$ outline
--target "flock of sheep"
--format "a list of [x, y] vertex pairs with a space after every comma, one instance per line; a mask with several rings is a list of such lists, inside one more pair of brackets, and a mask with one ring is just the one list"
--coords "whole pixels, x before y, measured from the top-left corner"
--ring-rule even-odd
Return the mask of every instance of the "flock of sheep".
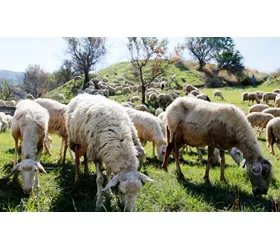
[[[61, 137], [60, 163], [64, 165], [67, 149], [69, 148], [71, 158], [75, 163], [75, 177], [74, 182], [78, 183], [78, 170], [80, 163], [80, 157], [84, 157], [84, 169], [85, 175], [89, 175], [88, 161], [95, 163], [97, 178], [97, 194], [96, 209], [100, 210], [103, 204], [102, 195], [104, 191], [111, 195], [110, 188], [114, 186], [118, 186], [118, 193], [121, 203], [127, 211], [136, 211], [136, 203], [138, 195], [142, 187], [142, 181], [155, 182], [151, 178], [140, 172], [140, 167], [146, 159], [146, 154], [143, 148], [147, 142], [153, 142], [153, 156], [157, 150], [157, 158], [162, 164], [162, 168], [167, 171], [168, 167], [168, 160], [170, 153], [174, 156], [179, 177], [183, 177], [180, 165], [180, 149], [186, 146], [196, 147], [201, 160], [201, 149], [208, 146], [208, 161], [204, 177], [205, 181], [209, 181], [209, 173], [211, 165], [216, 162], [217, 157], [221, 157], [220, 180], [226, 182], [224, 173], [225, 161], [225, 150], [229, 150], [230, 154], [239, 165], [243, 156], [247, 174], [251, 182], [254, 195], [267, 194], [272, 177], [272, 165], [263, 155], [252, 126], [267, 128], [267, 144], [274, 155], [273, 145], [275, 141], [280, 147], [280, 118], [274, 118], [276, 113], [266, 104], [260, 104], [260, 94], [266, 103], [273, 94], [276, 106], [277, 94], [271, 93], [242, 93], [242, 101], [254, 101], [258, 102], [250, 108], [248, 117], [234, 105], [222, 103], [211, 103], [209, 97], [190, 84], [184, 84], [183, 91], [187, 96], [179, 97], [180, 93], [161, 93], [155, 88], [162, 88], [163, 84], [168, 85], [166, 79], [156, 83], [145, 92], [150, 103], [157, 103], [158, 107], [154, 115], [147, 106], [134, 104], [141, 99], [137, 96], [131, 97], [128, 101], [121, 104], [108, 98], [118, 86], [109, 86], [106, 82], [98, 80], [98, 90], [93, 82], [97, 79], [92, 79], [85, 93], [80, 93], [70, 101], [67, 105], [51, 99], [40, 99], [29, 98], [18, 102], [14, 116], [10, 117], [0, 112], [0, 127], [11, 128], [11, 133], [15, 142], [15, 151], [14, 166], [7, 178], [19, 170], [22, 176], [24, 193], [29, 194], [33, 186], [38, 187], [39, 183], [38, 171], [45, 172], [44, 168], [40, 161], [40, 157], [44, 147], [50, 155], [49, 143], [52, 138], [47, 134], [56, 134]], [[127, 86], [122, 86], [122, 94], [126, 89], [139, 91], [139, 87], [127, 82]], [[22, 158], [20, 164], [17, 160], [19, 139], [22, 143]], [[213, 96], [224, 100], [221, 90], [213, 90]]]

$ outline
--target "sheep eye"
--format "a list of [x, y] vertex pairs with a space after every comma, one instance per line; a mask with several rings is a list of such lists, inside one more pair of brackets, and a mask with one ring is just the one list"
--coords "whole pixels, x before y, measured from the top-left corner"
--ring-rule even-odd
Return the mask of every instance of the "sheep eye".
[[37, 169], [36, 167], [34, 171], [35, 171], [36, 173]]

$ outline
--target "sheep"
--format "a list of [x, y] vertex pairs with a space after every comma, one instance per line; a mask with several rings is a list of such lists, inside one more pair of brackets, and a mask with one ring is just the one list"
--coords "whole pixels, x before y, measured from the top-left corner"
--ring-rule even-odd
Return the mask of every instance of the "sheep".
[[176, 163], [177, 171], [181, 179], [183, 176], [179, 162], [179, 148], [186, 144], [197, 147], [208, 146], [208, 162], [204, 177], [205, 182], [209, 182], [209, 172], [212, 162], [214, 149], [217, 148], [220, 150], [221, 160], [221, 166], [220, 181], [226, 181], [224, 174], [224, 166], [225, 164], [224, 151], [234, 147], [238, 148], [244, 154], [246, 170], [252, 185], [252, 192], [256, 195], [267, 194], [272, 177], [272, 166], [270, 162], [263, 157], [261, 149], [250, 125], [244, 113], [234, 105], [230, 104], [209, 103], [198, 99], [183, 97], [179, 97], [166, 109], [166, 133], [168, 145], [167, 146], [162, 168], [167, 171], [168, 159], [169, 155], [173, 150]]
[[[48, 123], [49, 119], [49, 115], [47, 110], [38, 104], [33, 101], [29, 100], [22, 100], [17, 104], [16, 109], [14, 116], [12, 120], [11, 129], [11, 133], [14, 139], [15, 143], [15, 151], [14, 166], [10, 176], [17, 171], [21, 172], [23, 183], [23, 190], [25, 194], [29, 194], [32, 190], [33, 182], [35, 178], [34, 186], [37, 187], [39, 186], [38, 169], [44, 173], [46, 173], [43, 167], [40, 163], [40, 158], [43, 148], [43, 143], [47, 134]], [[22, 140], [22, 148], [23, 154], [22, 161], [19, 163], [17, 163], [18, 146], [18, 140]]]
[[34, 96], [31, 94], [27, 94], [25, 97], [25, 99], [34, 100], [35, 100]]
[[6, 115], [6, 120], [8, 123], [8, 128], [12, 127], [11, 126], [11, 122], [13, 117], [10, 115]]
[[261, 112], [265, 109], [270, 107], [266, 104], [255, 104], [251, 106], [250, 106], [248, 111], [250, 112], [248, 113], [257, 112]]
[[263, 113], [267, 113], [271, 114], [275, 117], [280, 117], [280, 108], [268, 108], [266, 109], [265, 109], [261, 112]]
[[61, 137], [62, 137], [62, 140], [60, 150], [60, 157], [58, 161], [59, 163], [64, 165], [65, 163], [66, 153], [68, 146], [68, 136], [66, 126], [66, 119], [67, 105], [59, 103], [60, 102], [51, 99], [43, 98], [39, 98], [33, 101], [37, 103], [43, 107], [47, 110], [49, 114], [48, 133], [52, 134], [56, 134]]
[[157, 117], [162, 113], [165, 111], [161, 108], [157, 108], [155, 112], [155, 116], [157, 116]]
[[0, 107], [3, 106], [7, 106], [6, 102], [4, 100], [0, 100]]
[[62, 93], [58, 93], [57, 96], [58, 100], [64, 102], [62, 103], [66, 103], [66, 100], [63, 94]]
[[121, 103], [122, 106], [127, 107], [135, 107], [136, 105], [134, 103], [130, 102], [125, 102]]
[[10, 106], [15, 107], [16, 105], [16, 101], [15, 100], [11, 100], [10, 102]]
[[207, 95], [200, 93], [202, 94], [197, 95], [196, 98], [199, 99], [206, 101], [210, 101], [209, 102], [211, 101]]
[[[278, 117], [271, 120], [267, 123], [266, 132], [266, 142], [267, 146], [270, 150], [270, 153], [275, 156], [274, 148], [273, 147], [275, 142], [277, 146], [280, 150], [280, 117]], [[280, 158], [279, 156], [277, 159], [278, 161]]]
[[175, 74], [170, 77], [174, 80], [176, 80], [177, 76], [176, 74]]
[[148, 99], [149, 102], [153, 103], [157, 101], [158, 95], [155, 93], [153, 92], [149, 94]]
[[274, 106], [279, 108], [280, 106], [280, 94], [278, 94], [275, 99]]
[[265, 101], [267, 105], [269, 102], [269, 100], [271, 100], [275, 101], [275, 99], [278, 94], [279, 93], [266, 92], [268, 93], [264, 93], [263, 96], [263, 104]]
[[164, 109], [175, 100], [174, 99], [172, 96], [173, 95], [167, 94], [159, 94], [157, 98], [157, 103], [158, 101], [159, 107], [160, 107]]
[[276, 93], [280, 94], [278, 93], [280, 93], [280, 89], [275, 89], [271, 92]]
[[5, 113], [4, 112], [0, 112], [0, 119], [1, 127], [0, 132], [5, 132], [9, 127], [9, 123]]
[[244, 101], [248, 100], [248, 92], [244, 92], [241, 94], [242, 100], [243, 105], [244, 103]]
[[[133, 124], [122, 106], [116, 102], [100, 96], [93, 96], [86, 94], [76, 96], [70, 101], [67, 113], [67, 129], [69, 137], [69, 145], [75, 152], [75, 163], [76, 169], [75, 182], [77, 179], [79, 160], [79, 155], [86, 155], [89, 160], [94, 162], [97, 174], [97, 192], [96, 211], [102, 208], [102, 190], [106, 191], [110, 188], [118, 184], [118, 188], [121, 200], [127, 211], [136, 210], [136, 202], [137, 196], [142, 187], [141, 181], [154, 181], [150, 178], [137, 170], [138, 166], [137, 151], [134, 145], [132, 131]], [[103, 190], [102, 186], [104, 181], [102, 171], [103, 162], [106, 168], [107, 184]], [[112, 172], [115, 176], [110, 180]]]
[[192, 90], [189, 94], [196, 96], [195, 97], [199, 95], [200, 94], [202, 93], [197, 89], [198, 90]]
[[224, 100], [224, 98], [221, 91], [216, 89], [213, 91], [213, 96], [216, 98], [220, 97], [220, 99]]
[[266, 126], [268, 122], [274, 118], [274, 116], [268, 113], [256, 112], [252, 112], [254, 113], [249, 113], [247, 116], [247, 118], [249, 122], [253, 128], [255, 127], [259, 128], [260, 126], [261, 130], [258, 136], [260, 136], [263, 130]]
[[141, 111], [146, 111], [147, 112], [152, 113], [150, 109], [145, 105], [143, 104], [138, 104], [140, 105], [136, 105], [135, 108], [136, 110]]
[[123, 94], [127, 94], [131, 93], [131, 91], [130, 87], [124, 87], [123, 89], [122, 87], [122, 92]]
[[262, 99], [264, 92], [262, 91], [258, 91], [254, 92], [258, 97], [261, 101]]
[[130, 98], [129, 101], [133, 103], [141, 101], [141, 98], [138, 96], [134, 96]]
[[255, 101], [259, 104], [260, 103], [260, 99], [258, 97], [256, 93], [248, 93], [247, 96], [248, 104], [250, 104], [250, 100], [253, 105], [254, 101]]
[[197, 88], [190, 84], [186, 84], [183, 86], [183, 90], [185, 93], [189, 93], [194, 90], [199, 90]]
[[[160, 119], [159, 119], [153, 115], [144, 111], [138, 111], [130, 108], [126, 108], [126, 111], [137, 130], [139, 139], [143, 146], [147, 141], [152, 141], [154, 145], [155, 144], [157, 148], [158, 160], [162, 161], [165, 152], [166, 144], [164, 135], [161, 128]], [[153, 150], [153, 152], [153, 157], [155, 154]]]

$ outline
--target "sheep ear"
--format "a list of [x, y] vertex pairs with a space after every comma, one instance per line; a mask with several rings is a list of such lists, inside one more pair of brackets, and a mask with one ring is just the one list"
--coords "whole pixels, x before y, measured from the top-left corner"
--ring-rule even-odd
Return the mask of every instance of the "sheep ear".
[[119, 175], [117, 175], [119, 174], [115, 175], [105, 187], [103, 190], [104, 191], [105, 191], [112, 187], [117, 185], [119, 181]]
[[155, 181], [146, 175], [141, 173], [139, 173], [139, 179], [142, 181], [144, 181], [157, 182]]
[[20, 164], [21, 163], [19, 163], [15, 165], [12, 170], [12, 173], [18, 170], [19, 170]]
[[38, 169], [45, 174], [47, 174], [47, 173], [42, 165], [38, 162], [37, 161], [35, 165], [39, 168]]

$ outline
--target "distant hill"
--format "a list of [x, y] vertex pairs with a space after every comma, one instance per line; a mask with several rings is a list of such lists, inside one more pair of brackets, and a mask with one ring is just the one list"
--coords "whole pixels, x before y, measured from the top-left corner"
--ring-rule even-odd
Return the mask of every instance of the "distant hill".
[[0, 70], [0, 80], [2, 79], [6, 79], [14, 82], [18, 82], [21, 75], [23, 75], [23, 72], [16, 72], [5, 70]]

